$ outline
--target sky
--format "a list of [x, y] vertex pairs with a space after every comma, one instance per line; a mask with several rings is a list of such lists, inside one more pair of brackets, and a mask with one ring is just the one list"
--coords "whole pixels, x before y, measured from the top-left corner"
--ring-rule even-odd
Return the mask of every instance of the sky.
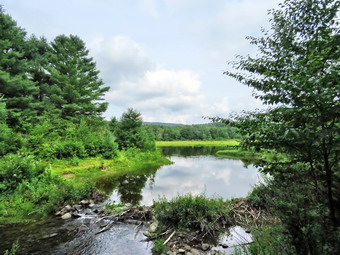
[[84, 41], [100, 72], [100, 77], [110, 89], [105, 95], [105, 100], [109, 103], [108, 110], [102, 115], [108, 120], [114, 117], [119, 118], [129, 107], [141, 112], [144, 121], [189, 124], [207, 123], [201, 116], [226, 117], [231, 113], [264, 108], [261, 102], [254, 98], [252, 89], [223, 74], [227, 70], [231, 70], [226, 61], [234, 61], [236, 55], [256, 55], [256, 48], [245, 39], [246, 36], [261, 36], [261, 28], [270, 28], [268, 9], [278, 9], [279, 0], [57, 0], [1, 0], [0, 3], [8, 14], [30, 35], [42, 36], [51, 42], [57, 35], [77, 35]]

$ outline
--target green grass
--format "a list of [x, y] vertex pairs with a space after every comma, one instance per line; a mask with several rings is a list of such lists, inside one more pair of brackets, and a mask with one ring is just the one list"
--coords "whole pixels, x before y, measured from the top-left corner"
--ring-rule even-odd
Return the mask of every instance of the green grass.
[[253, 160], [260, 160], [258, 159], [268, 162], [286, 162], [289, 160], [286, 155], [285, 155], [281, 153], [276, 153], [269, 151], [265, 151], [257, 152], [241, 150], [221, 150], [216, 153], [217, 157], [218, 156], [236, 159]]
[[71, 160], [59, 160], [52, 162], [51, 167], [52, 173], [60, 176], [73, 182], [83, 182], [90, 181], [94, 183], [100, 179], [117, 177], [127, 173], [132, 172], [149, 167], [159, 166], [172, 163], [157, 151], [149, 152], [151, 151], [143, 152], [132, 150], [127, 151], [121, 151], [118, 153], [118, 157], [112, 160], [107, 160], [100, 158], [96, 158], [78, 159], [78, 165], [73, 165]]
[[182, 231], [206, 231], [210, 233], [217, 229], [220, 223], [226, 221], [228, 216], [229, 210], [226, 206], [226, 200], [208, 198], [202, 195], [194, 196], [190, 194], [181, 196], [178, 196], [169, 201], [164, 198], [158, 201], [154, 202], [154, 215], [159, 224], [159, 231], [163, 231], [170, 226], [174, 229]]
[[225, 140], [223, 141], [158, 141], [156, 142], [156, 146], [160, 147], [171, 146], [175, 146], [173, 147], [180, 146], [178, 147], [185, 146], [189, 146], [193, 147], [198, 146], [218, 146], [222, 147], [229, 146], [239, 146], [240, 142], [241, 141], [235, 140]]
[[24, 180], [13, 190], [0, 193], [0, 224], [5, 224], [27, 222], [31, 222], [43, 218], [52, 213], [60, 206], [66, 203], [74, 203], [90, 195], [92, 189], [103, 184], [105, 180], [115, 180], [120, 176], [127, 173], [137, 173], [143, 171], [148, 167], [154, 169], [158, 166], [171, 163], [167, 158], [162, 155], [158, 151], [148, 152], [142, 152], [134, 150], [119, 152], [118, 157], [112, 160], [108, 160], [100, 158], [75, 159], [51, 161], [45, 172], [29, 180]]
[[169, 249], [166, 245], [164, 245], [165, 238], [164, 240], [164, 238], [160, 238], [156, 240], [153, 245], [152, 249], [153, 253], [158, 254], [166, 254]]

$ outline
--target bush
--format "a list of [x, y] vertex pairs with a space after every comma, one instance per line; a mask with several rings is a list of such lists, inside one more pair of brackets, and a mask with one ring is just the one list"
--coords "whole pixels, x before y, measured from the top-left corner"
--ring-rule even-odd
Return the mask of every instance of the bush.
[[65, 141], [63, 142], [58, 142], [54, 144], [56, 158], [60, 159], [65, 158], [71, 158], [75, 157], [82, 158], [86, 157], [87, 155], [84, 145], [83, 146], [82, 142], [74, 141]]
[[224, 221], [228, 213], [227, 209], [224, 207], [225, 203], [223, 200], [206, 198], [202, 195], [194, 196], [189, 194], [184, 196], [179, 196], [169, 201], [163, 198], [159, 201], [154, 203], [155, 208], [154, 213], [157, 220], [159, 221], [161, 230], [167, 226], [171, 226], [180, 230], [201, 230], [208, 229], [213, 230], [218, 228], [218, 224], [223, 220]]
[[0, 161], [0, 192], [12, 191], [18, 187], [18, 185], [24, 181], [29, 181], [35, 177], [43, 173], [45, 169], [46, 165], [40, 162], [38, 162], [32, 157], [23, 157], [18, 155], [10, 154], [3, 157]]
[[254, 242], [247, 246], [247, 250], [249, 254], [256, 255], [286, 255], [297, 254], [291, 243], [291, 241], [285, 230], [283, 226], [279, 224], [280, 225], [264, 225], [259, 228], [252, 231], [252, 237]]
[[168, 248], [165, 244], [164, 246], [164, 241], [166, 241], [162, 238], [160, 238], [155, 241], [152, 249], [153, 253], [158, 254], [166, 254], [168, 250]]

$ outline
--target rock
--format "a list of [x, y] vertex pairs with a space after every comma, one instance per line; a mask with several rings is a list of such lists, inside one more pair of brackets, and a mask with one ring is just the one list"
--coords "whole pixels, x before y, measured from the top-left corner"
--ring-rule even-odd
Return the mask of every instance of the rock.
[[84, 224], [83, 224], [79, 226], [78, 230], [81, 231], [85, 231], [89, 229], [89, 227]]
[[205, 243], [204, 242], [201, 246], [201, 249], [204, 251], [206, 251], [210, 249], [210, 245]]
[[156, 221], [154, 221], [150, 226], [148, 230], [150, 233], [155, 233], [157, 229], [158, 225], [158, 222]]
[[89, 201], [87, 200], [82, 200], [81, 199], [80, 204], [85, 205], [89, 204]]
[[179, 250], [178, 248], [178, 253], [185, 253], [186, 251], [185, 250], [180, 248]]
[[80, 215], [76, 212], [72, 212], [72, 216], [76, 218], [78, 218], [82, 216]]
[[77, 204], [73, 206], [74, 209], [78, 211], [80, 211], [82, 207], [82, 205], [78, 204]]
[[55, 214], [55, 216], [61, 216], [62, 214], [62, 212], [61, 211], [57, 211]]
[[65, 213], [65, 214], [61, 216], [61, 219], [65, 220], [68, 219], [72, 218], [72, 214], [70, 213]]
[[91, 208], [95, 207], [95, 204], [94, 203], [90, 203], [88, 206]]
[[70, 205], [66, 205], [62, 210], [62, 211], [66, 211], [67, 212], [72, 210], [72, 207]]
[[224, 244], [220, 244], [221, 247], [225, 249], [227, 249], [229, 246], [227, 244], [223, 243]]
[[193, 248], [189, 251], [194, 255], [200, 255], [200, 254], [199, 250], [198, 250], [194, 248]]
[[190, 251], [192, 247], [191, 247], [188, 245], [184, 245], [183, 249], [187, 250], [185, 251]]
[[89, 202], [89, 204], [95, 204], [94, 200], [90, 199]]

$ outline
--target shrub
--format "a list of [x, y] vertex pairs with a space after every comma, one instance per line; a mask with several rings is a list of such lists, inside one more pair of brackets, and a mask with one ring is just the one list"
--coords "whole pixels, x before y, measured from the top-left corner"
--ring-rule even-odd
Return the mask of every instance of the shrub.
[[158, 254], [166, 254], [168, 250], [168, 248], [165, 244], [164, 246], [164, 241], [166, 241], [162, 238], [160, 238], [155, 241], [152, 249], [153, 253]]
[[160, 229], [170, 226], [180, 230], [214, 230], [218, 228], [218, 224], [222, 221], [225, 221], [228, 213], [227, 209], [224, 207], [225, 203], [222, 199], [213, 199], [207, 198], [202, 195], [194, 196], [188, 193], [188, 195], [176, 197], [170, 201], [168, 201], [164, 198], [159, 201], [154, 203], [155, 208], [154, 213], [156, 218], [160, 224]]
[[5, 156], [0, 160], [0, 191], [2, 192], [11, 191], [17, 188], [19, 184], [24, 181], [28, 181], [44, 172], [46, 165], [40, 162], [38, 162], [32, 157], [24, 157], [17, 155], [9, 154]]
[[65, 158], [71, 158], [76, 157], [83, 158], [87, 156], [85, 148], [82, 142], [76, 141], [64, 141], [62, 142], [58, 142], [54, 144], [55, 150], [55, 154], [56, 158], [60, 159]]

